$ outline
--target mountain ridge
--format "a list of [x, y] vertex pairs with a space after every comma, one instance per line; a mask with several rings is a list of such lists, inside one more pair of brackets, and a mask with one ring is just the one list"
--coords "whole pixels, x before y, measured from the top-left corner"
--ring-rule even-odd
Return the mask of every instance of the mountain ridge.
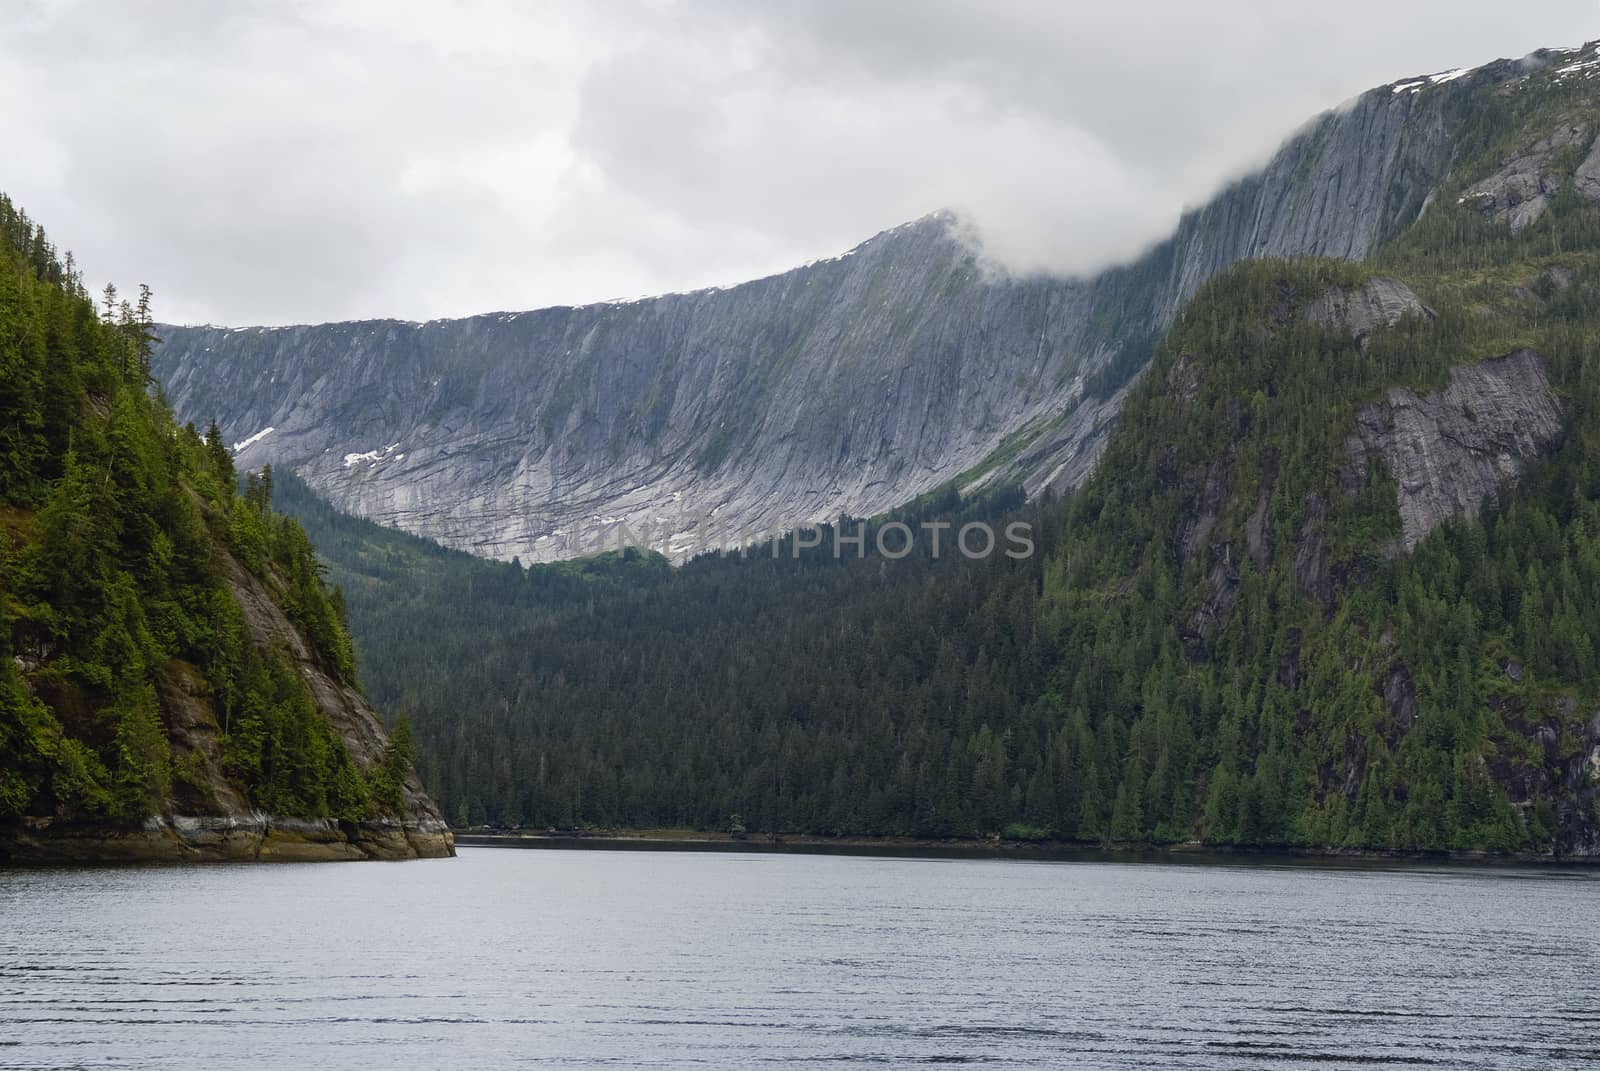
[[578, 556], [645, 527], [666, 532], [660, 547], [677, 559], [690, 552], [700, 514], [753, 535], [839, 517], [877, 514], [960, 476], [970, 488], [1020, 482], [1032, 494], [1070, 489], [1091, 469], [1114, 418], [1115, 399], [1187, 296], [1223, 267], [1252, 256], [1315, 255], [1359, 258], [1418, 217], [1454, 165], [1478, 95], [1510, 92], [1566, 55], [1585, 63], [1592, 44], [1575, 54], [1536, 53], [1521, 60], [1501, 60], [1434, 82], [1403, 81], [1376, 88], [1304, 125], [1264, 166], [1181, 217], [1174, 234], [1131, 263], [1085, 280], [994, 279], [939, 214], [880, 233], [844, 255], [739, 285], [643, 299], [422, 322], [370, 321], [255, 329], [165, 328], [155, 367], [180, 415], [218, 420], [245, 466], [289, 465], [340, 508], [486, 556], [537, 562]]

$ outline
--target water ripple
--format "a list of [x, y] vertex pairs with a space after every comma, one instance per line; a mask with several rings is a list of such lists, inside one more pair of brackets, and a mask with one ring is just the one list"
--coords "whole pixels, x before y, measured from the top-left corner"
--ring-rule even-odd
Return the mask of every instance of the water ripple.
[[1546, 1068], [1600, 1061], [1594, 988], [1600, 945], [1595, 874], [1506, 870], [1069, 863], [468, 849], [453, 863], [0, 872], [0, 1069], [111, 1066], [126, 1068], [590, 1067], [733, 1068], [779, 1064], [1125, 1068], [1354, 1067]]

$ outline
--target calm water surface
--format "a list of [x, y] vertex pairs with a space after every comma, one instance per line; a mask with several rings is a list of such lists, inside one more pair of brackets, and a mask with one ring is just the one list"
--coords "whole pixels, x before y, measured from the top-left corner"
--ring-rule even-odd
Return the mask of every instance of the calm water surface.
[[467, 849], [453, 862], [0, 872], [0, 1067], [283, 1068], [701, 1067], [953, 1063], [1014, 1067], [1571, 1067], [1600, 1059], [1600, 874], [1488, 869], [1355, 870], [1296, 866], [929, 860], [791, 855]]

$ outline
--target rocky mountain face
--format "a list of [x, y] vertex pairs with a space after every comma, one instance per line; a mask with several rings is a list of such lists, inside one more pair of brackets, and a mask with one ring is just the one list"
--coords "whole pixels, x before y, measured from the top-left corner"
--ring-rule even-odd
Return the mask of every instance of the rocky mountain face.
[[1586, 152], [1586, 156], [1573, 177], [1575, 186], [1592, 200], [1600, 191], [1600, 147], [1592, 148], [1595, 132], [1587, 122], [1569, 122], [1519, 147], [1518, 151], [1502, 161], [1500, 169], [1467, 189], [1462, 195], [1461, 200], [1493, 221], [1503, 223], [1514, 233], [1538, 221], [1566, 182], [1555, 166], [1561, 154], [1568, 152]]
[[[1246, 681], [1264, 701], [1246, 733], [1294, 740], [1301, 753], [1298, 785], [1330, 813], [1359, 814], [1386, 784], [1390, 806], [1419, 811], [1435, 793], [1422, 752], [1444, 740], [1453, 751], [1454, 834], [1401, 832], [1380, 809], [1386, 843], [1492, 844], [1487, 832], [1469, 833], [1472, 785], [1494, 785], [1509, 807], [1498, 821], [1508, 838], [1526, 837], [1557, 858], [1593, 859], [1600, 846], [1600, 719], [1586, 631], [1554, 607], [1585, 598], [1574, 562], [1587, 552], [1592, 392], [1587, 386], [1594, 303], [1581, 287], [1596, 274], [1596, 204], [1557, 200], [1530, 238], [1506, 225], [1480, 231], [1479, 207], [1452, 197], [1442, 205], [1452, 224], [1409, 234], [1371, 266], [1317, 262], [1241, 264], [1193, 301], [1126, 403], [1127, 423], [1111, 436], [1105, 463], [1071, 504], [1083, 525], [1117, 526], [1095, 567], [1088, 539], [1071, 551], [1081, 573], [1063, 603], [1082, 590], [1089, 605], [1132, 593], [1128, 613], [1145, 613], [1171, 590], [1186, 671]], [[1341, 839], [1339, 819], [1308, 836], [1321, 844]], [[1231, 796], [1213, 794], [1213, 814], [1233, 814]], [[1258, 751], [1253, 776], [1272, 768]], [[1228, 701], [1228, 710], [1252, 709], [1248, 699]]]
[[[1600, 849], [1600, 556], [1594, 353], [1600, 276], [1600, 200], [1587, 183], [1600, 116], [1593, 49], [1390, 85], [1304, 131], [1265, 172], [1230, 189], [1139, 263], [1078, 284], [962, 275], [940, 302], [915, 304], [940, 253], [954, 269], [978, 266], [939, 219], [886, 234], [845, 259], [728, 291], [617, 307], [618, 324], [691, 334], [734, 299], [751, 301], [736, 340], [805, 302], [755, 302], [818, 280], [851, 295], [923, 249], [909, 337], [950, 342], [891, 406], [811, 378], [812, 393], [742, 395], [752, 419], [686, 469], [700, 481], [751, 478], [753, 459], [786, 457], [801, 473], [883, 463], [836, 442], [912, 406], [922, 423], [879, 439], [885, 458], [904, 443], [961, 443], [965, 393], [1035, 402], [1049, 391], [950, 381], [951, 368], [1015, 369], [1017, 359], [989, 348], [1037, 298], [1049, 327], [1033, 356], [1068, 384], [956, 476], [967, 487], [1019, 482], [1032, 494], [1081, 483], [1070, 500], [1027, 507], [1042, 523], [1039, 555], [964, 589], [981, 600], [949, 618], [912, 617], [898, 649], [922, 664], [880, 658], [854, 633], [794, 626], [809, 612], [878, 629], [926, 592], [966, 583], [961, 563], [921, 578], [874, 563], [820, 596], [815, 577], [850, 561], [790, 575], [713, 557], [672, 570], [636, 559], [513, 571], [459, 556], [427, 587], [370, 541], [408, 538], [342, 517], [368, 534], [326, 540], [349, 583], [352, 628], [388, 660], [380, 677], [415, 711], [450, 813], [522, 823], [644, 824], [683, 813], [710, 827], [733, 808], [768, 829], [1008, 836], [1014, 826], [1071, 839], [1298, 846], [1312, 850], [1514, 852], [1540, 858], [1594, 858]], [[604, 361], [619, 347], [600, 309], [550, 311], [479, 325], [496, 336], [525, 318], [578, 325]], [[727, 779], [712, 786], [653, 762], [685, 739], [708, 741]], [[763, 389], [781, 393], [819, 361], [808, 334], [785, 365], [758, 349]], [[613, 409], [577, 398], [592, 421], [522, 434], [502, 417], [510, 457], [550, 435], [544, 456]], [[628, 768], [635, 796], [528, 788], [557, 767], [577, 786]], [[332, 472], [409, 464], [408, 439], [330, 458]], [[809, 717], [824, 693], [830, 709], [884, 711], [879, 728], [819, 729]], [[564, 617], [560, 599], [590, 571], [649, 566], [661, 577], [581, 589]], [[899, 352], [889, 348], [827, 366], [856, 386]], [[765, 708], [808, 728], [779, 748], [749, 712]], [[835, 339], [876, 323], [872, 298], [836, 321], [816, 307]], [[940, 813], [909, 801], [962, 797], [983, 777], [982, 805]], [[948, 701], [910, 699], [900, 682], [951, 681]], [[256, 424], [294, 406], [252, 414], [242, 455], [278, 438]], [[916, 636], [966, 648], [944, 671]], [[657, 435], [670, 437], [685, 401], [675, 385]], [[1144, 373], [1142, 331], [1172, 320]], [[466, 323], [385, 327], [409, 341]], [[585, 387], [639, 393], [641, 385], [616, 372]], [[1543, 204], [1531, 222], [1501, 211], [1512, 197]], [[650, 652], [620, 677], [606, 650]], [[820, 633], [838, 646], [800, 649], [783, 638]], [[1270, 259], [1300, 242], [1333, 256]], [[706, 608], [733, 605], [750, 614], [735, 627]], [[932, 709], [972, 732], [917, 723]], [[787, 453], [791, 440], [834, 444], [822, 453]], [[510, 606], [526, 601], [540, 617], [523, 629]], [[1050, 357], [1067, 337], [1094, 355]], [[673, 342], [676, 377], [699, 367]], [[516, 382], [482, 394], [511, 406]], [[472, 383], [502, 368], [483, 354]], [[778, 754], [805, 760], [771, 777]], [[174, 390], [211, 390], [192, 374]], [[379, 369], [390, 338], [365, 359]]]
[[[630, 536], [681, 558], [698, 548], [805, 522], [876, 513], [959, 476], [967, 488], [1016, 482], [1033, 494], [1075, 486], [1095, 464], [1127, 383], [1178, 309], [1203, 281], [1243, 258], [1308, 254], [1358, 260], [1414, 221], [1452, 165], [1474, 96], [1588, 58], [1548, 53], [1380, 87], [1308, 124], [1262, 168], [1183, 217], [1173, 236], [1130, 264], [1084, 280], [1014, 279], [985, 267], [948, 216], [936, 215], [881, 234], [841, 257], [738, 286], [641, 300], [420, 323], [375, 321], [278, 328], [164, 327], [153, 369], [182, 419], [219, 422], [242, 467], [289, 465], [341, 509], [486, 556], [537, 562], [589, 554]], [[1522, 172], [1542, 173], [1538, 145]]]
[[1402, 281], [1378, 276], [1357, 287], [1330, 287], [1321, 295], [1309, 302], [1303, 315], [1311, 322], [1326, 327], [1335, 327], [1350, 334], [1364, 351], [1373, 332], [1383, 327], [1393, 326], [1409, 314], [1432, 320], [1434, 315]]
[[1471, 93], [1524, 77], [1553, 59], [1544, 55], [1382, 87], [1307, 125], [1263, 167], [1183, 218], [1172, 238], [1129, 265], [1084, 280], [1012, 279], [984, 267], [947, 216], [933, 216], [879, 235], [841, 257], [735, 287], [618, 303], [410, 323], [387, 320], [281, 328], [165, 327], [154, 370], [182, 419], [219, 422], [243, 466], [287, 465], [347, 511], [486, 556], [540, 561], [579, 556], [629, 532], [681, 558], [699, 545], [844, 514], [869, 516], [965, 473], [968, 488], [1006, 479], [1035, 493], [1072, 487], [1091, 469], [1115, 415], [1118, 387], [1148, 358], [1150, 343], [1199, 284], [1239, 259], [1300, 254], [1360, 258], [1415, 218], [1449, 166]]
[[[217, 691], [197, 667], [175, 659], [156, 672], [155, 695], [174, 768], [182, 771], [162, 812], [136, 824], [90, 820], [79, 817], [28, 817], [0, 824], [0, 858], [39, 863], [392, 860], [454, 856], [454, 838], [435, 803], [409, 763], [400, 784], [402, 811], [354, 821], [268, 813], [254, 806], [226, 765]], [[383, 765], [390, 738], [376, 712], [356, 688], [335, 676], [288, 617], [270, 587], [225, 551], [220, 558], [227, 590], [242, 611], [248, 642], [260, 650], [286, 650], [319, 715], [328, 719], [356, 766], [367, 774]], [[41, 667], [44, 651], [28, 649], [15, 656], [18, 668], [28, 673]]]
[[[293, 479], [279, 491], [286, 508], [303, 517], [349, 600], [351, 628], [371, 656], [375, 694], [415, 712], [428, 782], [461, 824], [651, 826], [664, 814], [719, 830], [735, 808], [753, 831], [1277, 845], [1311, 851], [1491, 852], [1576, 860], [1600, 853], [1600, 595], [1600, 467], [1592, 461], [1600, 391], [1587, 360], [1600, 330], [1600, 207], [1561, 198], [1530, 232], [1486, 227], [1449, 192], [1436, 207], [1448, 220], [1409, 232], [1372, 262], [1247, 260], [1207, 283], [1181, 314], [1147, 370], [1123, 395], [1123, 422], [1108, 434], [1103, 462], [1072, 497], [1012, 513], [1036, 521], [1039, 553], [1004, 570], [870, 557], [763, 563], [710, 555], [675, 569], [634, 557], [519, 569], [438, 550], [402, 534], [338, 514]], [[930, 509], [994, 509], [941, 494]], [[1484, 153], [1457, 186], [1483, 173]]]
[[1357, 431], [1346, 441], [1351, 485], [1365, 482], [1369, 461], [1378, 459], [1396, 482], [1404, 551], [1409, 551], [1442, 522], [1458, 517], [1475, 518], [1485, 509], [1504, 505], [1531, 463], [1549, 456], [1563, 439], [1565, 406], [1550, 383], [1544, 362], [1537, 353], [1524, 348], [1498, 359], [1451, 369], [1449, 386], [1441, 392], [1421, 396], [1405, 388], [1392, 388], [1383, 402], [1364, 407], [1359, 413]]

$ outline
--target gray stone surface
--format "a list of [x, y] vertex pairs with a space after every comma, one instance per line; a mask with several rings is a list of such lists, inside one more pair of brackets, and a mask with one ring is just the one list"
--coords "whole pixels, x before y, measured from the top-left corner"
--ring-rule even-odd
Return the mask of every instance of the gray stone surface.
[[1600, 138], [1595, 138], [1585, 158], [1575, 171], [1573, 176], [1575, 189], [1582, 196], [1591, 201], [1600, 200]]
[[1120, 406], [1130, 387], [1124, 386], [1107, 399], [1084, 398], [1077, 403], [1068, 416], [1053, 431], [1048, 431], [1014, 459], [992, 468], [980, 478], [962, 487], [964, 494], [988, 487], [1020, 484], [1030, 499], [1047, 492], [1060, 495], [1080, 485], [1093, 470], [1105, 448], [1110, 434], [1115, 427]]
[[[1563, 150], [1588, 148], [1594, 140], [1594, 131], [1587, 122], [1573, 121], [1524, 146], [1502, 161], [1502, 167], [1491, 176], [1469, 187], [1462, 196], [1463, 201], [1494, 221], [1506, 223], [1513, 233], [1537, 222], [1566, 179], [1552, 167]], [[1600, 163], [1592, 150], [1574, 178], [1581, 193], [1593, 199], [1600, 199]]]
[[1083, 398], [1085, 380], [1110, 362], [1135, 368], [1198, 285], [1242, 258], [1300, 254], [1358, 258], [1414, 219], [1447, 169], [1464, 99], [1474, 86], [1522, 76], [1518, 64], [1498, 63], [1440, 85], [1402, 92], [1383, 86], [1308, 124], [1262, 168], [1183, 217], [1172, 236], [1130, 265], [1081, 280], [1007, 278], [984, 269], [941, 215], [885, 232], [845, 256], [735, 287], [622, 303], [417, 323], [378, 321], [267, 329], [164, 327], [154, 370], [182, 419], [219, 422], [242, 467], [290, 465], [339, 508], [482, 555], [531, 561], [573, 557], [616, 541], [623, 522], [680, 557], [695, 548], [693, 513], [710, 514], [723, 535], [885, 510], [977, 466], [1011, 436], [1026, 432], [1018, 460], [987, 479], [1021, 482], [1032, 494], [1075, 487], [1092, 469], [1120, 399]]
[[1485, 507], [1495, 507], [1514, 489], [1531, 464], [1553, 452], [1563, 435], [1564, 405], [1550, 383], [1543, 359], [1525, 348], [1496, 359], [1453, 369], [1445, 390], [1423, 396], [1404, 388], [1391, 389], [1384, 401], [1364, 407], [1358, 414], [1356, 432], [1346, 440], [1346, 451], [1358, 480], [1372, 461], [1381, 461], [1395, 480], [1405, 551], [1410, 549], [1447, 518], [1476, 518]]
[[1364, 349], [1368, 338], [1376, 330], [1393, 325], [1409, 315], [1432, 319], [1434, 315], [1405, 284], [1394, 278], [1374, 277], [1360, 287], [1348, 288], [1333, 287], [1306, 305], [1305, 314], [1308, 319], [1325, 327], [1339, 327], [1347, 331]]

